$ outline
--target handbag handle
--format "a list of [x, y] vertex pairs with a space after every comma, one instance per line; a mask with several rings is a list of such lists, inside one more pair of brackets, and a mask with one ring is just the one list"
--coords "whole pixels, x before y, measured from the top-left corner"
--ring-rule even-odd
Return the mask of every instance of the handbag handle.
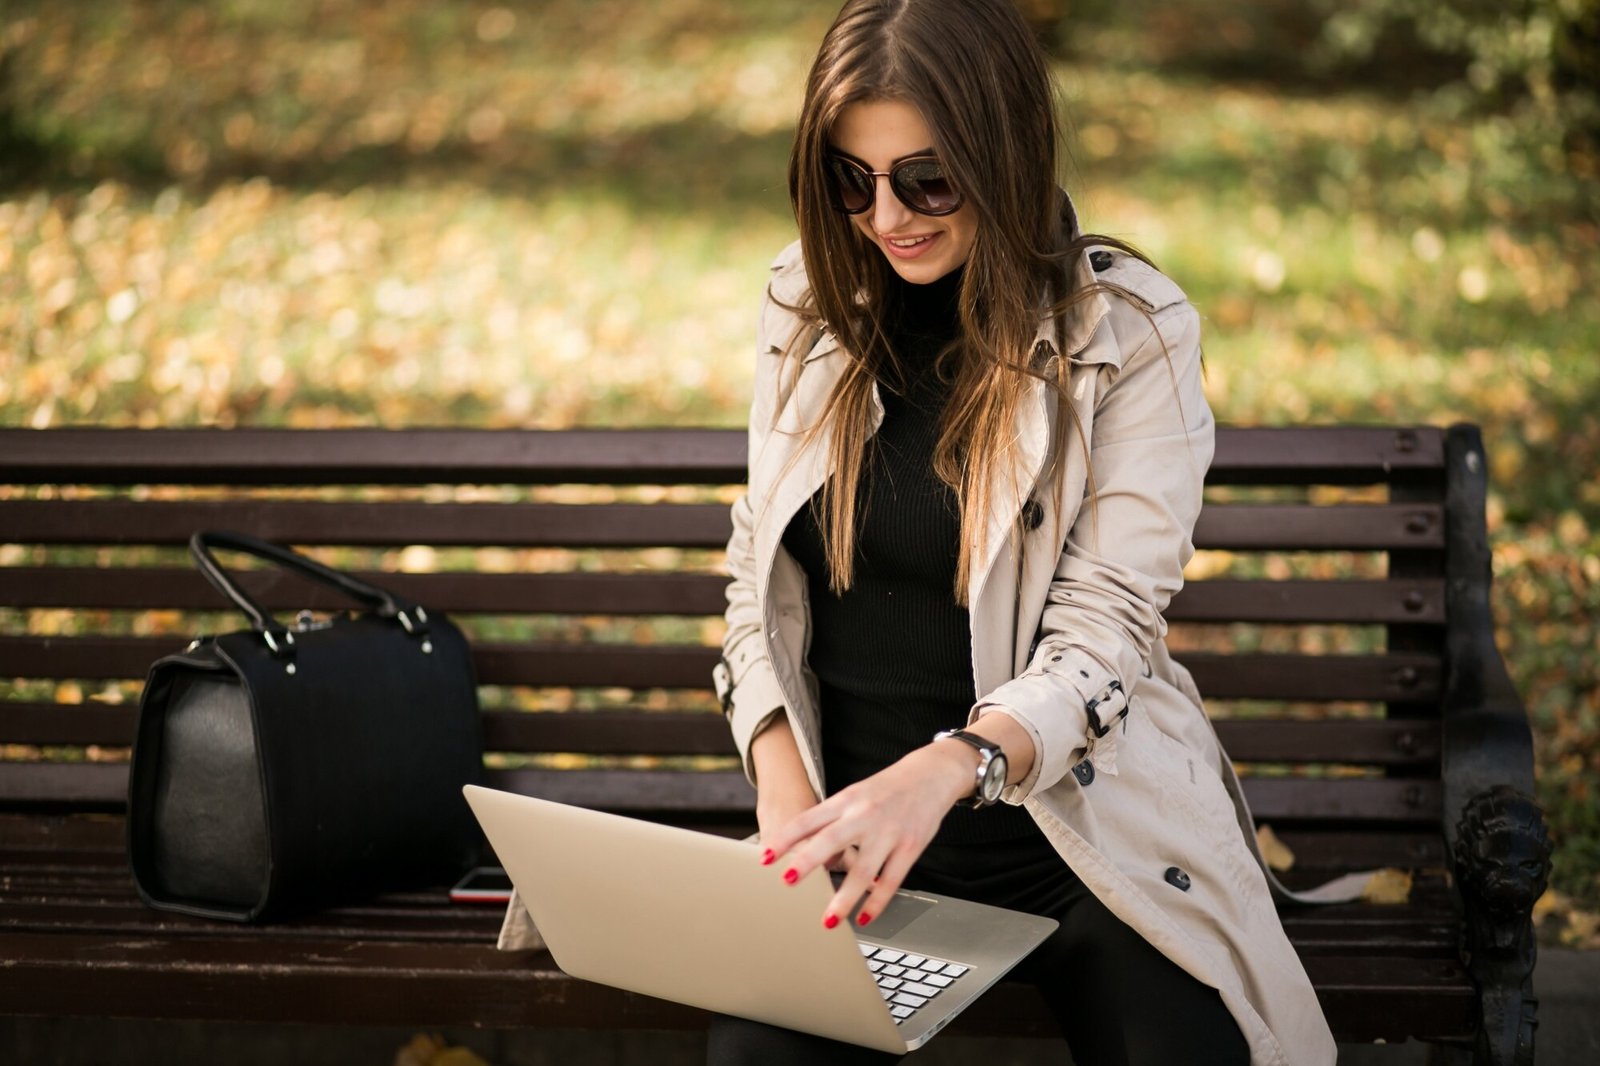
[[425, 632], [426, 614], [420, 607], [391, 593], [287, 548], [249, 535], [230, 531], [205, 530], [194, 533], [189, 542], [190, 551], [198, 567], [210, 583], [246, 615], [255, 629], [265, 634], [284, 633], [288, 630], [247, 594], [212, 554], [218, 548], [237, 551], [271, 562], [341, 591], [372, 608], [381, 617], [399, 619], [407, 631], [416, 635]]

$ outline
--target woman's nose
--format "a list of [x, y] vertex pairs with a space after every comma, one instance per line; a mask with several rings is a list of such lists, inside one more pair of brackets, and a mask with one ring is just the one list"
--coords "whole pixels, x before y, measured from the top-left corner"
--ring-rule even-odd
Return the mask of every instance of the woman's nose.
[[907, 217], [913, 213], [896, 197], [887, 174], [874, 177], [875, 190], [872, 222], [875, 231], [881, 236], [897, 233], [907, 224]]

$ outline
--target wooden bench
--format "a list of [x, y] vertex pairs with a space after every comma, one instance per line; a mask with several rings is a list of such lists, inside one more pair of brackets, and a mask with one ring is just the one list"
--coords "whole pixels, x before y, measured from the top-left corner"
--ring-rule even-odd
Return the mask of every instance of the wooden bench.
[[[123, 854], [126, 765], [141, 678], [150, 662], [195, 635], [241, 626], [188, 562], [181, 546], [196, 528], [231, 528], [318, 550], [456, 618], [475, 640], [493, 785], [729, 834], [753, 828], [753, 803], [709, 688], [724, 604], [720, 553], [744, 470], [744, 433], [730, 430], [508, 431], [114, 430], [0, 431], [0, 921], [0, 1013], [499, 1027], [680, 1029], [704, 1024], [699, 1012], [566, 978], [545, 954], [495, 952], [498, 912], [448, 903], [442, 891], [396, 895], [260, 929], [186, 919], [144, 908], [133, 893]], [[1340, 1041], [1423, 1039], [1456, 1049], [1492, 1044], [1507, 1063], [1532, 1036], [1530, 906], [1543, 879], [1540, 814], [1522, 798], [1533, 791], [1529, 725], [1492, 641], [1482, 445], [1474, 427], [1222, 429], [1189, 584], [1169, 609], [1175, 655], [1195, 673], [1257, 813], [1297, 857], [1285, 880], [1304, 885], [1345, 870], [1393, 865], [1413, 874], [1408, 902], [1287, 911], [1283, 916]], [[1053, 1029], [1031, 988], [1002, 984], [956, 1025], [967, 1033], [1049, 1034]], [[248, 587], [275, 610], [336, 609], [334, 596], [287, 577], [255, 573]], [[1511, 888], [1493, 905], [1473, 893], [1496, 862]]]

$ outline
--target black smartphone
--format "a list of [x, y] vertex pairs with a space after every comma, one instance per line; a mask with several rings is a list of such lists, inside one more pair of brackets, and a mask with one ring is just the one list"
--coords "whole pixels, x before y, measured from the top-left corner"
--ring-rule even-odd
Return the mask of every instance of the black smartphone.
[[451, 902], [461, 903], [504, 904], [510, 900], [512, 893], [512, 884], [504, 869], [497, 867], [477, 867], [467, 873], [450, 891]]

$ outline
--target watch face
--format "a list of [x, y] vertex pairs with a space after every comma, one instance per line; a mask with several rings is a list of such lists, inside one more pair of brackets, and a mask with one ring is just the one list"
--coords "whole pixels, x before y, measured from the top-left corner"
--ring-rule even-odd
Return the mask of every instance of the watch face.
[[982, 797], [985, 802], [995, 802], [1003, 791], [1008, 770], [1007, 762], [1004, 754], [997, 754], [990, 761], [987, 767], [982, 787]]

